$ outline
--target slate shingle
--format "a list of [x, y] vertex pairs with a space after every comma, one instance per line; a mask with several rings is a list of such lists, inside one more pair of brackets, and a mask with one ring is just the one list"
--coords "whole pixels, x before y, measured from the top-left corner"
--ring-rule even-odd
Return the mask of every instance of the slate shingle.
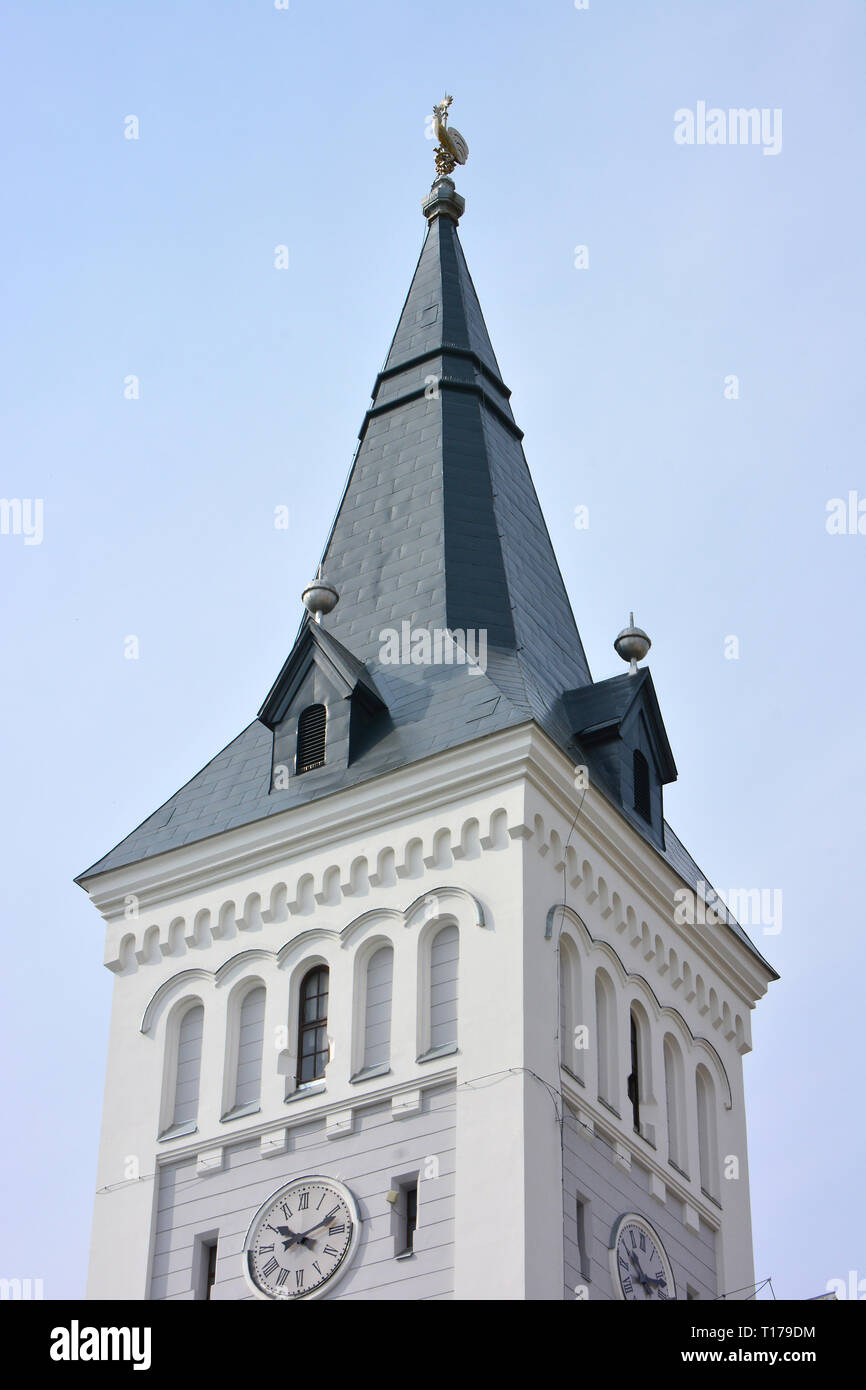
[[[347, 486], [324, 553], [323, 574], [340, 590], [340, 603], [321, 625], [373, 681], [388, 704], [393, 728], [349, 767], [319, 769], [270, 792], [271, 733], [258, 719], [118, 846], [78, 878], [82, 880], [298, 805], [485, 734], [534, 719], [568, 755], [582, 762], [562, 696], [592, 685], [589, 667], [528, 469], [509, 401], [453, 220], [441, 215], [432, 220], [383, 370], [377, 378]], [[412, 628], [487, 629], [489, 648], [486, 675], [455, 665], [430, 668], [382, 665], [379, 634], [407, 620]], [[702, 875], [669, 827], [665, 858], [693, 888]], [[436, 395], [421, 395], [430, 376], [439, 382]], [[751, 947], [744, 932], [732, 921], [732, 929]]]

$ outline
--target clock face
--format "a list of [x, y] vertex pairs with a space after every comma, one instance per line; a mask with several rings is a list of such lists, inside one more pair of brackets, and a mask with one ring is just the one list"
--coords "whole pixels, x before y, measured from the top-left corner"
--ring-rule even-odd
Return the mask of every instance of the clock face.
[[626, 1214], [620, 1218], [615, 1227], [610, 1252], [610, 1261], [615, 1293], [619, 1298], [629, 1301], [670, 1301], [676, 1298], [675, 1283], [671, 1265], [658, 1234], [647, 1220], [638, 1214]]
[[360, 1233], [360, 1220], [354, 1197], [342, 1183], [323, 1176], [310, 1176], [297, 1179], [273, 1194], [254, 1217], [244, 1245], [244, 1273], [258, 1297], [285, 1300], [318, 1297], [331, 1289], [350, 1265]]

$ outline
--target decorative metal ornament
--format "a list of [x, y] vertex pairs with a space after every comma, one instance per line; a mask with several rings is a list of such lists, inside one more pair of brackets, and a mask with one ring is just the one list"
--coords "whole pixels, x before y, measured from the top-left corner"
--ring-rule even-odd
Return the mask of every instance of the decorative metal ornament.
[[633, 611], [630, 615], [629, 626], [623, 629], [618, 635], [613, 644], [618, 654], [624, 662], [630, 662], [630, 674], [635, 674], [637, 670], [637, 663], [645, 657], [651, 646], [650, 638], [642, 629], [635, 627]]
[[438, 177], [450, 175], [457, 164], [463, 165], [467, 162], [469, 151], [468, 143], [456, 128], [448, 126], [448, 108], [452, 105], [453, 97], [447, 93], [443, 100], [433, 107], [433, 134], [438, 143], [435, 153], [435, 166]]
[[321, 623], [321, 616], [329, 614], [335, 607], [339, 599], [338, 591], [322, 578], [322, 568], [320, 564], [316, 580], [306, 587], [302, 594], [302, 601], [317, 623]]

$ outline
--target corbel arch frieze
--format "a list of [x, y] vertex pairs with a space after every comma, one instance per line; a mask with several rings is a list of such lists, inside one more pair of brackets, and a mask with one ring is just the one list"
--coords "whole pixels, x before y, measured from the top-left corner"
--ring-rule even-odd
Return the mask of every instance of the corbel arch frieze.
[[[187, 916], [170, 915], [161, 923], [124, 921], [127, 930], [118, 937], [116, 947], [108, 947], [104, 965], [115, 973], [126, 974], [209, 947], [215, 941], [238, 940], [248, 933], [258, 933], [266, 926], [367, 896], [371, 886], [395, 886], [401, 878], [430, 878], [452, 868], [454, 860], [499, 852], [508, 847], [525, 827], [508, 825], [506, 809], [499, 807], [489, 812], [485, 835], [477, 817], [460, 817], [451, 825], [439, 825], [423, 839], [415, 834], [375, 852], [375, 871], [371, 872], [371, 857], [347, 850], [345, 862], [328, 864], [315, 875], [306, 870], [293, 878], [246, 891], [240, 911], [236, 897], [190, 909]], [[438, 884], [418, 897], [421, 902], [432, 893], [460, 893], [465, 890]], [[482, 910], [478, 907], [479, 925], [484, 925]]]
[[[633, 990], [648, 1011], [655, 1027], [664, 1020], [673, 1027], [693, 1065], [702, 1060], [708, 1061], [720, 1085], [725, 1109], [730, 1110], [733, 1105], [732, 1090], [726, 1069], [718, 1052], [709, 1040], [693, 1031], [684, 1016], [673, 1006], [661, 1003], [653, 987], [644, 975], [629, 970], [611, 944], [593, 937], [585, 923], [573, 909], [564, 904], [556, 904], [547, 912], [545, 938], [558, 940], [564, 932], [572, 945], [582, 953], [583, 960], [590, 970], [602, 966], [617, 979], [621, 989]], [[559, 931], [555, 925], [558, 916], [560, 920]]]

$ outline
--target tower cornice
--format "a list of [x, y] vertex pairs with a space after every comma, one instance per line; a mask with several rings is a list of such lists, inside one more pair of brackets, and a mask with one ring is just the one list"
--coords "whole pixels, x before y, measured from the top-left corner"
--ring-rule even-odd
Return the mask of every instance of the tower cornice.
[[[674, 921], [674, 895], [685, 881], [655, 848], [635, 832], [602, 793], [591, 786], [583, 799], [574, 789], [573, 766], [553, 742], [530, 721], [399, 769], [358, 786], [165, 853], [82, 880], [82, 884], [107, 922], [123, 924], [129, 898], [134, 896], [140, 913], [297, 861], [315, 852], [385, 832], [391, 825], [408, 825], [456, 802], [527, 784], [542, 794], [567, 827], [577, 822], [581, 839], [636, 897], [655, 911], [684, 954], [698, 950], [732, 990], [751, 1003], [763, 995], [775, 974], [759, 953], [728, 926], [684, 926]], [[512, 839], [530, 839], [536, 831], [526, 820], [525, 791], [520, 791], [520, 811], [509, 820], [508, 835]]]

